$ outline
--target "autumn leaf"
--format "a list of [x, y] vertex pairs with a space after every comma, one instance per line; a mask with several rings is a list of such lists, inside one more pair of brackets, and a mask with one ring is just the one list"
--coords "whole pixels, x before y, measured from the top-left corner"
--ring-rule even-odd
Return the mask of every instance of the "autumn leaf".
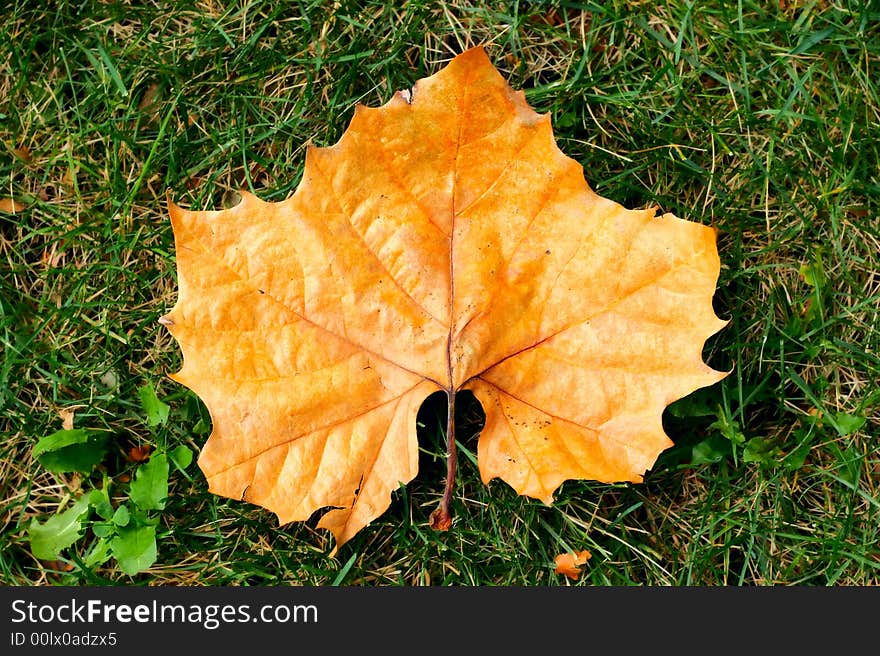
[[480, 47], [457, 56], [445, 68], [377, 108], [357, 106], [349, 128], [335, 146], [307, 149], [304, 177], [295, 193], [282, 203], [267, 203], [246, 192], [237, 206], [221, 211], [188, 211], [170, 203], [178, 268], [179, 298], [163, 319], [184, 353], [183, 367], [173, 378], [199, 394], [210, 412], [214, 429], [198, 460], [213, 493], [258, 504], [276, 513], [281, 523], [306, 519], [328, 506], [318, 525], [333, 532], [338, 547], [387, 509], [392, 492], [417, 474], [416, 413], [426, 396], [441, 389], [448, 397], [448, 474], [443, 498], [430, 523], [448, 529], [456, 466], [453, 410], [457, 393], [470, 389], [485, 409], [485, 423], [477, 448], [482, 480], [503, 479], [519, 493], [551, 503], [555, 489], [566, 479], [638, 482], [670, 442], [660, 423], [665, 405], [726, 376], [702, 363], [703, 342], [726, 324], [714, 315], [711, 302], [720, 268], [713, 229], [652, 210], [630, 210], [591, 191], [580, 165], [557, 149], [548, 115], [537, 115], [497, 72]]
[[565, 552], [560, 554], [555, 557], [555, 573], [564, 575], [573, 580], [579, 579], [581, 572], [580, 567], [585, 564], [591, 557], [591, 553], [587, 550], [582, 550], [578, 552]]

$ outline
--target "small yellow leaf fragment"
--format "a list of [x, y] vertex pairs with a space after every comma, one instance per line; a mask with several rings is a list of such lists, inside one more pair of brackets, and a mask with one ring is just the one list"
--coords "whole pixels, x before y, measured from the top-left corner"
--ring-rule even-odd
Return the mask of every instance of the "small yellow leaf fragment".
[[10, 213], [13, 214], [21, 212], [26, 208], [26, 204], [9, 197], [0, 198], [0, 212]]
[[30, 162], [32, 159], [32, 154], [30, 150], [27, 146], [23, 146], [11, 149], [12, 154], [21, 160], [25, 162]]
[[578, 552], [567, 552], [559, 554], [555, 558], [556, 567], [555, 573], [564, 575], [573, 580], [577, 580], [580, 577], [581, 571], [579, 567], [585, 564], [591, 557], [591, 553], [587, 550], [582, 550]]
[[62, 428], [65, 430], [72, 430], [74, 426], [74, 418], [75, 410], [71, 408], [63, 408], [58, 411], [59, 415], [62, 420]]

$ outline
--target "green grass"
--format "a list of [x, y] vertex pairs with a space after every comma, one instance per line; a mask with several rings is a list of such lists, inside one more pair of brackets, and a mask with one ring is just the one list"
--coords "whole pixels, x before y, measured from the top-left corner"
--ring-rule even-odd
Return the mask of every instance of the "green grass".
[[[880, 585], [880, 89], [880, 7], [858, 2], [625, 3], [618, 0], [562, 9], [519, 3], [392, 3], [342, 1], [334, 14], [322, 2], [154, 3], [6, 3], [0, 13], [0, 197], [18, 200], [24, 210], [0, 214], [0, 576], [4, 584], [287, 584], [526, 585], [569, 584], [553, 573], [552, 558], [562, 550], [587, 548], [594, 554], [578, 584]], [[722, 270], [715, 308], [731, 324], [708, 342], [704, 356], [716, 369], [734, 368], [728, 379], [681, 402], [664, 417], [674, 445], [640, 485], [567, 481], [552, 507], [517, 496], [503, 483], [482, 484], [474, 461], [478, 408], [462, 408], [461, 470], [452, 531], [432, 533], [426, 522], [442, 491], [442, 404], [423, 407], [421, 475], [395, 496], [389, 510], [329, 559], [330, 537], [310, 522], [278, 527], [274, 515], [249, 505], [212, 496], [197, 468], [172, 474], [169, 506], [160, 514], [158, 562], [132, 578], [109, 563], [97, 568], [41, 562], [30, 553], [26, 529], [32, 517], [44, 519], [87, 483], [79, 477], [47, 473], [30, 455], [35, 442], [61, 427], [60, 410], [75, 410], [74, 425], [109, 431], [114, 447], [101, 468], [116, 482], [133, 472], [124, 452], [133, 445], [201, 447], [207, 436], [207, 412], [193, 394], [165, 377], [180, 366], [179, 349], [157, 319], [175, 303], [175, 252], [164, 193], [200, 209], [228, 206], [242, 187], [273, 201], [289, 196], [300, 180], [306, 143], [331, 144], [343, 133], [357, 101], [376, 107], [465, 48], [478, 43], [537, 110], [552, 112], [559, 147], [584, 165], [586, 178], [599, 193], [634, 208], [651, 205], [718, 228]], [[151, 383], [172, 410], [168, 424], [150, 428], [140, 405], [138, 387]]]

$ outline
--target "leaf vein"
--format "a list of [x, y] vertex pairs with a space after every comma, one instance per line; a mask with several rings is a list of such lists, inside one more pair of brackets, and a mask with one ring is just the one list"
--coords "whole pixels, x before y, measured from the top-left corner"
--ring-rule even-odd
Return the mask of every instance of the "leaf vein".
[[223, 474], [233, 469], [251, 461], [275, 449], [291, 444], [297, 440], [320, 431], [325, 431], [355, 420], [391, 403], [396, 402], [399, 404], [400, 400], [419, 386], [424, 380], [420, 381], [397, 396], [360, 411], [354, 414], [334, 422], [329, 423], [307, 431], [296, 434], [276, 444], [249, 455], [244, 459], [229, 465], [220, 470], [211, 472], [210, 476], [213, 477]]
[[[303, 321], [352, 346], [378, 358], [388, 363], [423, 379], [433, 382], [445, 390], [445, 387], [435, 380], [400, 364], [379, 353], [372, 350], [356, 342], [349, 337], [340, 335], [302, 314], [277, 297], [267, 292], [261, 296], [269, 298]], [[251, 284], [249, 280], [241, 276], [240, 272], [230, 265], [221, 257], [215, 253], [197, 236], [192, 237], [202, 248], [202, 252], [233, 273], [243, 282], [249, 285], [255, 292], [259, 289]]]
[[345, 210], [340, 202], [340, 196], [333, 185], [331, 177], [318, 167], [313, 160], [311, 163], [313, 169], [326, 179], [329, 187], [343, 212], [343, 216], [347, 219], [346, 223], [365, 248], [385, 272], [399, 290], [420, 310], [426, 315], [441, 325], [443, 325], [442, 321], [431, 313], [404, 288], [389, 269], [385, 262], [380, 257], [354, 225], [351, 219], [351, 213]]

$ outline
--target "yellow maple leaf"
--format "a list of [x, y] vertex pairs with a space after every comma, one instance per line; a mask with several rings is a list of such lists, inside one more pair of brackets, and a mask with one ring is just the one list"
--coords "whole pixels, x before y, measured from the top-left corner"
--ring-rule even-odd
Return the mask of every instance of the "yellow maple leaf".
[[[482, 480], [501, 478], [519, 493], [549, 502], [563, 480], [638, 481], [670, 442], [660, 422], [667, 404], [726, 376], [701, 361], [703, 342], [726, 324], [711, 309], [720, 264], [713, 229], [652, 210], [628, 210], [590, 190], [580, 165], [556, 147], [548, 115], [539, 115], [503, 80], [481, 48], [474, 48], [379, 108], [357, 107], [350, 126], [335, 146], [308, 149], [302, 182], [289, 200], [269, 204], [245, 192], [239, 205], [224, 211], [188, 211], [170, 204], [178, 265], [179, 299], [163, 320], [181, 346], [185, 364], [173, 378], [199, 394], [210, 412], [214, 429], [198, 460], [213, 492], [268, 507], [282, 523], [306, 519], [319, 508], [330, 507], [318, 525], [334, 532], [337, 548], [388, 508], [392, 491], [416, 476], [418, 460], [415, 419], [422, 401], [434, 391], [445, 390], [452, 410], [458, 391], [472, 390], [487, 416], [477, 448]], [[455, 471], [454, 426], [450, 418], [448, 487], [431, 525], [447, 529]]]

